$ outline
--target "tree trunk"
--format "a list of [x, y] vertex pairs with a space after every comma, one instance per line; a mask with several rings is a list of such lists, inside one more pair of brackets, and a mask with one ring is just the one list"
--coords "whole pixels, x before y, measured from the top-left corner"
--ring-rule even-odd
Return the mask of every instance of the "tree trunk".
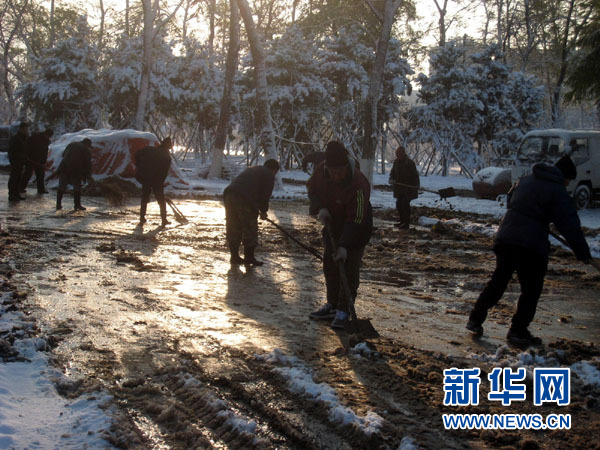
[[395, 15], [403, 0], [385, 0], [383, 19], [375, 56], [370, 77], [370, 86], [364, 106], [364, 116], [363, 131], [362, 154], [360, 163], [361, 169], [371, 183], [372, 179], [377, 139], [377, 108], [381, 90], [388, 46]]
[[441, 47], [445, 46], [446, 42], [446, 33], [445, 16], [447, 12], [447, 6], [448, 0], [444, 0], [442, 8], [439, 4], [438, 0], [434, 0], [437, 9], [439, 14], [438, 25], [439, 35], [440, 33], [438, 44]]
[[54, 44], [55, 36], [55, 13], [54, 15], [55, 9], [55, 0], [51, 0], [50, 15], [50, 30], [49, 43], [49, 47], [52, 48]]
[[561, 97], [562, 89], [566, 75], [568, 65], [569, 47], [569, 40], [570, 28], [573, 12], [575, 0], [570, 0], [568, 13], [566, 17], [566, 21], [561, 50], [561, 63], [558, 77], [552, 93], [551, 101], [552, 127], [558, 127], [562, 125]]
[[125, 0], [125, 34], [128, 38], [130, 36], [129, 25], [129, 0]]
[[137, 105], [135, 121], [134, 127], [138, 130], [143, 130], [145, 121], [146, 107], [149, 95], [150, 76], [150, 72], [152, 60], [152, 55], [153, 25], [155, 16], [155, 12], [151, 4], [151, 0], [142, 0], [143, 12], [143, 43], [142, 64], [140, 84], [140, 88]]
[[263, 46], [253, 20], [252, 13], [248, 4], [247, 0], [237, 0], [240, 13], [245, 25], [255, 69], [257, 106], [256, 117], [259, 126], [261, 130], [259, 139], [262, 147], [267, 158], [277, 159], [277, 155], [271, 118], [266, 75], [265, 58]]
[[240, 32], [239, 13], [236, 0], [230, 0], [230, 38], [226, 62], [224, 88], [220, 106], [220, 111], [219, 120], [216, 131], [215, 144], [212, 155], [211, 164], [208, 176], [210, 178], [220, 178], [222, 170], [223, 152], [227, 139], [227, 134], [231, 110], [233, 86], [235, 74], [237, 70], [238, 61]]

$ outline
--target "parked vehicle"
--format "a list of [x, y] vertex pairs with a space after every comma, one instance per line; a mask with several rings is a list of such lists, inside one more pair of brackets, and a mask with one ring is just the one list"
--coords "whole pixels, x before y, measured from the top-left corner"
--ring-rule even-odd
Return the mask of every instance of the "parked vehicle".
[[547, 129], [530, 131], [524, 137], [517, 152], [514, 164], [511, 171], [511, 178], [513, 183], [522, 176], [531, 172], [531, 167], [538, 162], [554, 163], [564, 155], [570, 155], [577, 168], [577, 178], [567, 186], [567, 190], [573, 197], [578, 209], [586, 208], [600, 202], [600, 131], [592, 130]]

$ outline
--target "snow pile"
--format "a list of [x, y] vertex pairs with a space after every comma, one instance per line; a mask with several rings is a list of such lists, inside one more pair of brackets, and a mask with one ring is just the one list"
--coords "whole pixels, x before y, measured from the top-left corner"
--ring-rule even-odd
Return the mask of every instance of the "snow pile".
[[[103, 437], [108, 435], [112, 419], [100, 408], [110, 401], [111, 397], [105, 394], [97, 394], [93, 396], [83, 396], [73, 400], [67, 400], [59, 395], [55, 387], [57, 383], [68, 384], [73, 382], [59, 371], [49, 367], [46, 341], [38, 337], [28, 337], [34, 326], [22, 313], [6, 309], [14, 309], [14, 301], [12, 292], [1, 292], [0, 297], [0, 353], [4, 360], [0, 364], [0, 391], [2, 395], [0, 402], [0, 448], [113, 448]], [[8, 343], [15, 338], [12, 346]]]
[[[100, 179], [115, 175], [136, 182], [134, 178], [135, 174], [134, 156], [137, 151], [149, 145], [158, 145], [158, 139], [153, 133], [136, 131], [131, 129], [121, 130], [112, 130], [102, 129], [98, 130], [86, 129], [73, 133], [63, 134], [50, 145], [48, 158], [49, 178], [57, 178], [56, 171], [62, 159], [63, 153], [68, 144], [88, 138], [92, 141], [92, 172], [94, 177]], [[173, 161], [166, 181], [167, 185], [184, 189], [189, 186], [180, 170]]]
[[334, 389], [326, 383], [316, 383], [313, 379], [311, 370], [304, 366], [298, 358], [285, 356], [278, 348], [272, 352], [265, 355], [256, 355], [257, 359], [273, 364], [288, 365], [287, 367], [276, 367], [272, 370], [287, 380], [289, 389], [293, 392], [307, 397], [324, 405], [329, 410], [329, 419], [332, 423], [340, 425], [350, 425], [356, 428], [368, 436], [380, 432], [384, 422], [383, 418], [371, 410], [364, 416], [359, 416], [350, 409], [341, 404]]
[[[533, 369], [537, 367], [563, 367], [564, 365], [559, 362], [559, 357], [563, 351], [557, 350], [550, 352], [546, 355], [537, 354], [535, 350], [529, 349], [520, 353], [513, 352], [506, 344], [498, 348], [495, 354], [471, 354], [467, 357], [477, 361], [492, 363], [498, 367], [509, 367], [513, 369], [523, 367], [527, 369], [527, 377], [531, 380], [533, 373]], [[600, 386], [600, 358], [596, 357], [589, 361], [579, 361], [569, 366], [571, 370], [573, 380], [576, 380], [583, 385]]]

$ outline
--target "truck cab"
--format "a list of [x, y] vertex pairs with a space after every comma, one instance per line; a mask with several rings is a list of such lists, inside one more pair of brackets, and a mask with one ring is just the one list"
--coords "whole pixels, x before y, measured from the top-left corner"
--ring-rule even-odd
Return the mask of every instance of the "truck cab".
[[567, 190], [573, 197], [578, 209], [586, 208], [600, 202], [600, 131], [590, 130], [547, 129], [530, 131], [524, 137], [517, 152], [511, 171], [512, 183], [516, 182], [519, 178], [531, 172], [532, 166], [536, 163], [541, 162], [553, 164], [564, 155], [570, 156], [577, 169], [577, 178], [567, 186]]

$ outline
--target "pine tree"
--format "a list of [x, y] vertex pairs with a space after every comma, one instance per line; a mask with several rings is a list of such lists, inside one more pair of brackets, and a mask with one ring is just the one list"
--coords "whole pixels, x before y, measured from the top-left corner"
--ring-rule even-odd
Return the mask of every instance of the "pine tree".
[[26, 108], [31, 111], [36, 122], [49, 125], [58, 130], [71, 131], [98, 126], [101, 118], [100, 97], [97, 73], [98, 52], [91, 42], [91, 32], [85, 17], [81, 16], [77, 23], [77, 29], [73, 31], [72, 37], [56, 42], [54, 47], [44, 49], [36, 62], [36, 67], [31, 81], [23, 85], [19, 93]]

